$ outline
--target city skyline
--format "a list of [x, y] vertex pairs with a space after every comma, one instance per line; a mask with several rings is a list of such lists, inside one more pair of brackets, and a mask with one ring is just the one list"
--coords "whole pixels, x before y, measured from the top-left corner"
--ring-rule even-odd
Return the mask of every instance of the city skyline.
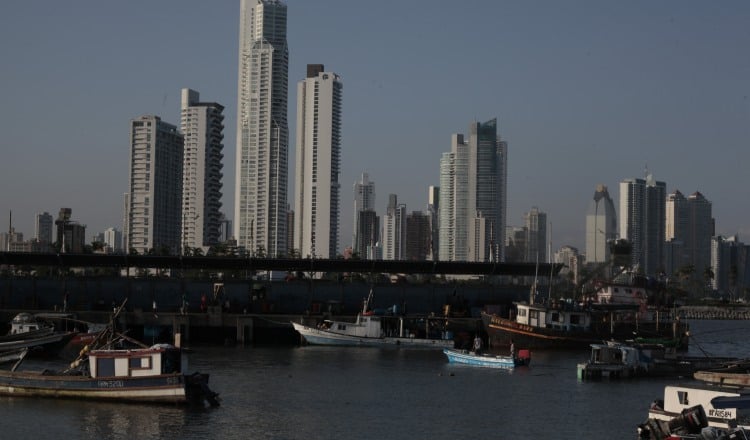
[[[507, 225], [521, 225], [524, 212], [537, 205], [554, 225], [553, 250], [567, 244], [583, 249], [586, 210], [594, 184], [615, 188], [622, 179], [641, 176], [646, 167], [668, 184], [667, 191], [701, 192], [712, 202], [717, 234], [750, 236], [750, 207], [743, 203], [749, 186], [743, 165], [750, 157], [746, 144], [750, 136], [750, 62], [744, 54], [750, 40], [750, 4], [727, 1], [722, 9], [698, 2], [606, 4], [580, 1], [563, 7], [552, 2], [529, 5], [440, 2], [384, 2], [373, 8], [337, 1], [308, 2], [288, 1], [289, 74], [293, 84], [304, 77], [304, 66], [312, 61], [332, 65], [348, 86], [344, 99], [341, 184], [346, 190], [364, 172], [378, 185], [377, 213], [386, 212], [385, 194], [396, 193], [409, 212], [426, 209], [428, 186], [438, 184], [440, 153], [450, 148], [450, 135], [462, 132], [467, 121], [498, 117], [499, 132], [509, 144]], [[13, 212], [14, 228], [32, 237], [35, 214], [70, 206], [91, 236], [113, 226], [122, 228], [122, 194], [127, 188], [128, 120], [152, 113], [171, 123], [179, 121], [179, 92], [187, 86], [226, 105], [226, 146], [232, 146], [236, 116], [239, 0], [212, 4], [169, 1], [149, 6], [150, 15], [142, 16], [135, 5], [108, 5], [84, 1], [65, 6], [51, 1], [29, 4], [12, 0], [3, 6], [0, 52], [5, 60], [1, 90], [8, 104], [1, 112], [4, 131], [1, 210]], [[225, 150], [223, 211], [230, 217], [234, 207], [234, 157], [229, 147]], [[344, 189], [341, 202], [341, 237], [351, 237], [353, 197]], [[473, 69], [465, 62], [481, 55], [480, 67]], [[293, 87], [288, 89], [290, 101], [295, 102]], [[50, 14], [38, 15], [39, 5]], [[143, 51], [155, 45], [163, 50]]]

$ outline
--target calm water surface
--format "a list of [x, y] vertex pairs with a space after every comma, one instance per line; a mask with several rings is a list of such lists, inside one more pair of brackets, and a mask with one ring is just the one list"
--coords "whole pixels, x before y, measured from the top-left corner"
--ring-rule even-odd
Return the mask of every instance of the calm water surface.
[[[576, 364], [586, 360], [588, 352], [533, 352], [531, 366], [509, 371], [450, 365], [440, 351], [421, 350], [323, 347], [197, 347], [190, 359], [190, 370], [211, 373], [211, 388], [222, 394], [221, 408], [196, 410], [167, 406], [148, 406], [21, 398], [0, 398], [3, 420], [0, 438], [71, 439], [195, 439], [218, 438], [276, 439], [454, 439], [458, 438], [535, 439], [635, 438], [636, 425], [644, 420], [649, 403], [663, 394], [664, 385], [678, 380], [654, 379], [580, 383], [576, 377]], [[750, 321], [695, 321], [691, 323], [693, 337], [690, 353], [750, 358]]]

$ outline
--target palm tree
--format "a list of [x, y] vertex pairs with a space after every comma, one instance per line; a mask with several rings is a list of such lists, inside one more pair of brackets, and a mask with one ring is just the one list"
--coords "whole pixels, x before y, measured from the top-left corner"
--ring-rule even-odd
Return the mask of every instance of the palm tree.
[[711, 287], [711, 283], [714, 278], [715, 278], [715, 274], [710, 266], [706, 266], [703, 272], [704, 284], [704, 291], [708, 292], [712, 290]]

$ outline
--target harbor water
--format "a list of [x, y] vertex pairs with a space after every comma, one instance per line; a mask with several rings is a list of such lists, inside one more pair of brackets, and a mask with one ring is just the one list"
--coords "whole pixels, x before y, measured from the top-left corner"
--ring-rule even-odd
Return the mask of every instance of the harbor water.
[[[587, 351], [533, 352], [531, 365], [510, 371], [451, 365], [440, 351], [426, 350], [297, 346], [263, 347], [195, 346], [188, 369], [211, 374], [210, 387], [221, 395], [222, 405], [218, 408], [194, 409], [170, 406], [101, 403], [70, 400], [0, 397], [3, 419], [1, 438], [72, 439], [286, 439], [326, 440], [339, 439], [446, 439], [469, 438], [508, 439], [635, 439], [637, 425], [645, 420], [649, 403], [663, 395], [664, 384], [690, 381], [691, 379], [640, 379], [621, 381], [579, 382], [576, 376], [576, 365], [589, 357]], [[750, 358], [750, 320], [723, 321], [691, 320], [691, 354]]]

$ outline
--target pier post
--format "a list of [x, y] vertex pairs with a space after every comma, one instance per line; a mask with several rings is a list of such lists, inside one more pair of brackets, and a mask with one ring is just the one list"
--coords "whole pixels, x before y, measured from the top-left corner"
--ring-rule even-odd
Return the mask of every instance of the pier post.
[[253, 318], [246, 316], [237, 316], [236, 333], [236, 339], [239, 343], [244, 344], [253, 343]]
[[190, 340], [190, 320], [188, 315], [174, 315], [173, 320], [173, 335], [181, 334], [181, 339], [186, 342]]

